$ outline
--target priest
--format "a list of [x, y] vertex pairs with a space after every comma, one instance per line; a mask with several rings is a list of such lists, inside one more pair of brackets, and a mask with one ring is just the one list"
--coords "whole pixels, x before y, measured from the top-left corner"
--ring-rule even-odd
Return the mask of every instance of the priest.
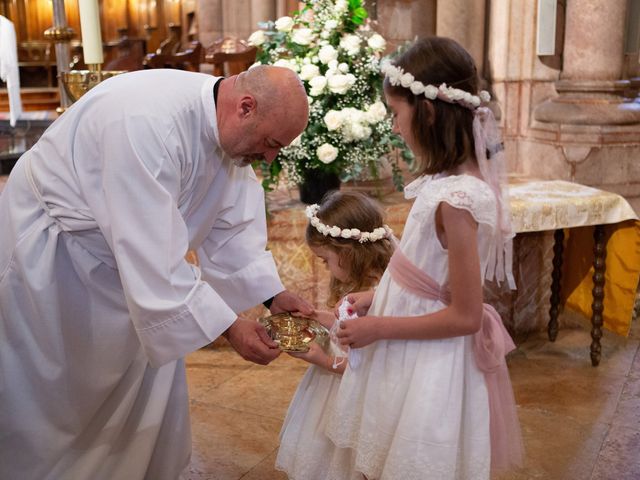
[[[224, 335], [245, 359], [265, 365], [278, 356], [279, 350], [258, 323], [239, 317], [237, 313], [264, 302], [275, 312], [297, 310], [310, 315], [310, 305], [283, 287], [267, 247], [264, 193], [249, 163], [260, 158], [269, 162], [305, 129], [308, 117], [307, 95], [297, 75], [286, 68], [259, 66], [239, 75], [222, 79], [203, 74], [173, 70], [149, 70], [124, 74], [99, 84], [68, 109], [16, 163], [0, 200], [0, 479], [176, 480], [189, 461], [190, 447], [188, 397], [183, 356]], [[184, 260], [189, 248], [198, 252], [199, 267]]]

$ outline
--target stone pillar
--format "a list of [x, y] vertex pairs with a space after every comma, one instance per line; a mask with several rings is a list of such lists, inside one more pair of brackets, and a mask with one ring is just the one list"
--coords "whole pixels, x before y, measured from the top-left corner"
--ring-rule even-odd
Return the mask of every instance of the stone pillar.
[[222, 16], [223, 12], [222, 5], [222, 0], [198, 0], [197, 4], [198, 14], [198, 34], [200, 42], [205, 46], [212, 44], [217, 39], [223, 36], [223, 29]]
[[276, 16], [276, 5], [274, 0], [251, 0], [251, 15], [252, 31], [258, 30], [258, 23], [267, 21], [271, 20], [275, 20]]
[[482, 68], [484, 63], [485, 29], [485, 20], [486, 0], [438, 0], [436, 11], [436, 35], [452, 38], [458, 42], [472, 55], [481, 76], [483, 76]]
[[534, 113], [536, 120], [552, 123], [584, 125], [619, 125], [640, 123], [640, 104], [624, 97], [625, 91], [629, 90], [630, 84], [629, 80], [621, 80], [624, 62], [624, 30], [628, 4], [627, 0], [567, 0], [567, 7], [563, 67], [559, 80], [555, 85], [558, 96], [541, 104]]

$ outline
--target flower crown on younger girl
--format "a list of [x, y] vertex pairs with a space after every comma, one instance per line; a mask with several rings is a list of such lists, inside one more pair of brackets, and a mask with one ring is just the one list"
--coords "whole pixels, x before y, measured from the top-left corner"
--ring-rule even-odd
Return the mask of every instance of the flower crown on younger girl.
[[355, 228], [349, 229], [336, 226], [329, 226], [325, 224], [317, 217], [317, 213], [321, 207], [317, 203], [306, 207], [306, 215], [313, 227], [325, 236], [330, 236], [336, 238], [340, 238], [357, 240], [361, 243], [370, 242], [374, 242], [386, 238], [391, 238], [393, 235], [391, 228], [386, 225], [377, 228], [370, 232], [363, 232]]
[[421, 82], [415, 79], [412, 74], [393, 64], [386, 60], [381, 66], [381, 72], [385, 74], [392, 86], [400, 86], [410, 89], [414, 95], [423, 95], [428, 99], [432, 100], [439, 99], [449, 103], [457, 103], [471, 110], [475, 110], [483, 103], [489, 102], [491, 98], [490, 94], [484, 90], [480, 91], [478, 95], [474, 95], [467, 91], [451, 87], [444, 83], [437, 87], [433, 85], [425, 85]]

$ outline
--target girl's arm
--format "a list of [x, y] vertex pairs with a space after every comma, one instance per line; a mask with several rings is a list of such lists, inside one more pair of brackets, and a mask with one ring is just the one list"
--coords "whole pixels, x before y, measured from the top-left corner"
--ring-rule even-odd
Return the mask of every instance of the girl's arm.
[[341, 344], [359, 348], [381, 339], [436, 339], [473, 334], [479, 330], [483, 311], [483, 302], [481, 276], [477, 244], [477, 233], [478, 225], [469, 212], [451, 206], [443, 201], [439, 208], [440, 218], [444, 233], [443, 245], [448, 249], [449, 267], [449, 286], [451, 293], [451, 303], [445, 308], [437, 312], [418, 316], [404, 317], [388, 317], [368, 316], [344, 322], [338, 334]]
[[346, 358], [340, 364], [333, 368], [335, 357], [324, 352], [319, 345], [315, 343], [311, 343], [310, 346], [309, 351], [302, 353], [296, 353], [290, 352], [289, 354], [294, 357], [299, 358], [334, 373], [342, 374], [346, 367], [347, 362]]
[[315, 310], [311, 317], [313, 319], [319, 322], [321, 325], [330, 330], [336, 320], [336, 318], [333, 312], [324, 310]]

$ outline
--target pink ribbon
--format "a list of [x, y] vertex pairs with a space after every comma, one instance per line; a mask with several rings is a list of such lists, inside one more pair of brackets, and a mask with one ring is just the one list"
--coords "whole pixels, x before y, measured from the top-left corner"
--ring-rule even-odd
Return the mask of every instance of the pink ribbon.
[[[483, 372], [488, 392], [490, 415], [491, 467], [493, 472], [505, 470], [522, 465], [523, 448], [520, 428], [513, 391], [504, 355], [515, 349], [515, 344], [506, 330], [497, 311], [491, 305], [483, 304], [483, 315], [480, 329], [473, 337], [473, 351], [477, 366]], [[451, 302], [450, 292], [441, 286], [427, 274], [416, 266], [397, 247], [390, 261], [388, 268], [394, 281], [409, 291], [424, 298], [439, 300], [446, 304]]]

